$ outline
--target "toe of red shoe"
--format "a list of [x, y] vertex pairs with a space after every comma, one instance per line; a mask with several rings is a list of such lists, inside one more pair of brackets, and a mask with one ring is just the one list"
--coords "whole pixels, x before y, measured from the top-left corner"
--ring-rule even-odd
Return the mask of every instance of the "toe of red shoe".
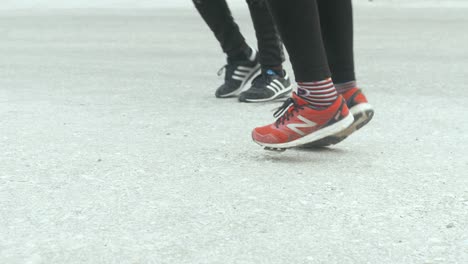
[[254, 141], [261, 143], [270, 144], [274, 144], [279, 143], [279, 139], [274, 135], [273, 134], [266, 131], [264, 131], [263, 127], [261, 128], [257, 128], [252, 131], [252, 137]]

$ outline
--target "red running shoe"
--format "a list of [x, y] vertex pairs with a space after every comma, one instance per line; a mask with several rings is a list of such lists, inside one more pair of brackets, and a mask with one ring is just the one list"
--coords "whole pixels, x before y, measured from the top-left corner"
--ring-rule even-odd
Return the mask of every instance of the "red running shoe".
[[308, 144], [303, 145], [304, 148], [323, 147], [336, 144], [344, 140], [350, 135], [364, 126], [372, 120], [374, 113], [372, 106], [368, 103], [367, 99], [360, 89], [356, 88], [353, 88], [348, 91], [342, 95], [346, 101], [348, 107], [350, 111], [354, 118], [353, 124], [345, 130], [330, 136], [326, 137], [321, 140]]
[[282, 151], [288, 148], [299, 147], [307, 144], [311, 144], [326, 137], [339, 133], [347, 129], [353, 122], [353, 117], [349, 112], [348, 108], [344, 99], [340, 95], [332, 105], [325, 109], [315, 109], [310, 104], [295, 93], [278, 110], [274, 116], [278, 118], [274, 123], [266, 126], [255, 128], [252, 133], [252, 137], [255, 142], [269, 150], [278, 150]]

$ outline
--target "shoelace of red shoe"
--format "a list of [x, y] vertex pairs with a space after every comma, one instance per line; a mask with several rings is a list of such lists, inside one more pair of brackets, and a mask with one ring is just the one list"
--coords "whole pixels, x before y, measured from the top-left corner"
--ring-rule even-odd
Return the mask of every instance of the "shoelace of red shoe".
[[304, 109], [304, 106], [300, 105], [292, 98], [288, 98], [283, 104], [283, 105], [276, 110], [274, 114], [274, 118], [278, 118], [275, 123], [275, 126], [278, 128], [280, 124], [283, 125], [285, 121], [289, 121], [291, 117], [294, 117], [294, 113], [299, 111], [300, 110]]

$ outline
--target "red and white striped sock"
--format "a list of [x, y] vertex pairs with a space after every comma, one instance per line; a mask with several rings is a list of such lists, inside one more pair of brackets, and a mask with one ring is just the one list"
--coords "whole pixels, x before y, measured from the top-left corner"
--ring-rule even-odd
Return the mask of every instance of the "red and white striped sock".
[[356, 87], [357, 87], [357, 82], [355, 80], [351, 81], [342, 83], [335, 83], [335, 85], [336, 89], [339, 94], [342, 94]]
[[299, 82], [298, 85], [297, 94], [303, 98], [308, 102], [315, 108], [326, 108], [334, 103], [338, 96], [337, 91], [335, 87], [331, 78], [322, 81], [312, 82]]

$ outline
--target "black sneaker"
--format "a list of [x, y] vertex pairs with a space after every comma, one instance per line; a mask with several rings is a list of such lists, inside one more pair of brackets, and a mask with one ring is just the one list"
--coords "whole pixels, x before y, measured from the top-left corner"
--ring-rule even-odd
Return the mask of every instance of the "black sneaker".
[[258, 62], [257, 53], [253, 48], [249, 59], [244, 61], [228, 61], [228, 65], [223, 66], [218, 72], [219, 77], [225, 69], [225, 81], [216, 91], [215, 96], [219, 98], [223, 98], [232, 97], [239, 95], [248, 83], [256, 76], [260, 73], [260, 66]]
[[258, 76], [253, 80], [252, 85], [249, 89], [241, 93], [239, 97], [239, 101], [244, 102], [264, 102], [273, 100], [277, 98], [285, 96], [289, 96], [290, 92], [292, 91], [292, 87], [290, 79], [286, 72], [283, 70], [282, 77], [273, 70], [269, 69], [262, 71], [261, 75]]

